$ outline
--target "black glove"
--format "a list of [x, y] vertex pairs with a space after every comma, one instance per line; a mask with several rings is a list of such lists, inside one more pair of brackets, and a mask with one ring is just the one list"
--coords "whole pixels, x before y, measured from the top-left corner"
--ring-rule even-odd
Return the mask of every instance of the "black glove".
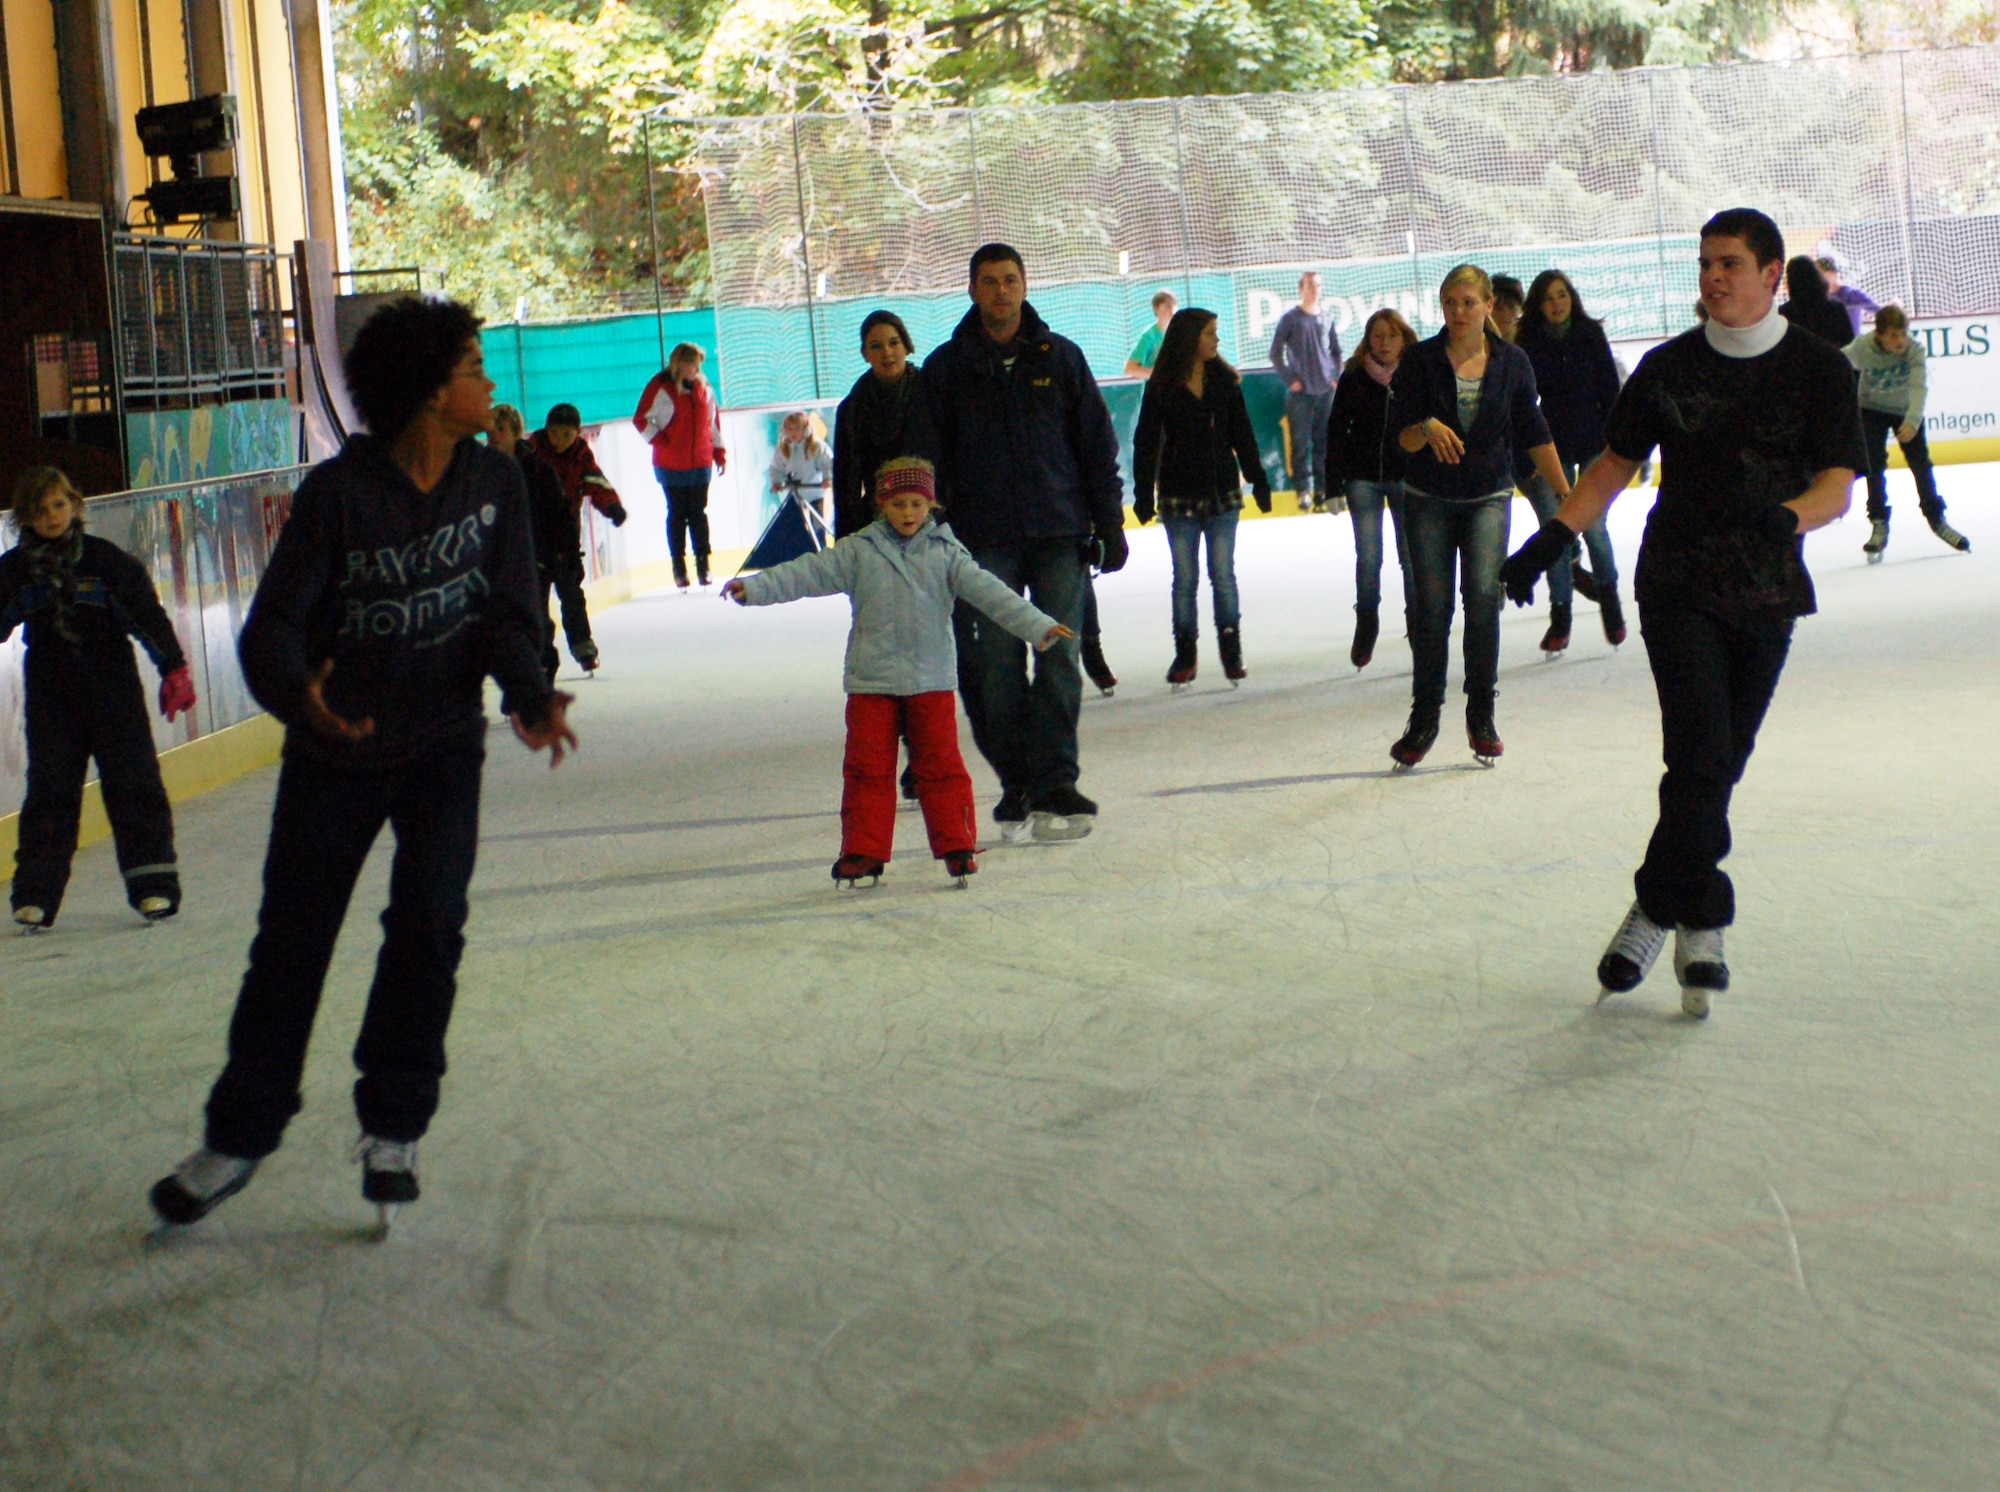
[[1565, 556], [1577, 535], [1558, 519], [1550, 518], [1537, 534], [1500, 566], [1499, 577], [1507, 595], [1518, 606], [1525, 606], [1533, 602], [1535, 582], [1547, 570]]
[[1800, 533], [1799, 518], [1795, 509], [1782, 504], [1774, 504], [1762, 510], [1757, 516], [1755, 525], [1759, 533], [1766, 537], [1779, 542], [1791, 542], [1797, 539]]
[[1268, 485], [1253, 488], [1253, 498], [1260, 512], [1268, 515], [1272, 510], [1272, 497]]
[[1152, 494], [1139, 494], [1133, 505], [1134, 515], [1142, 526], [1153, 521], [1156, 515], [1156, 507]]
[[615, 528], [620, 527], [625, 523], [629, 515], [622, 502], [614, 502], [605, 512]]
[[1123, 568], [1129, 556], [1129, 546], [1122, 527], [1105, 526], [1098, 529], [1095, 536], [1102, 552], [1098, 567], [1102, 573], [1111, 573]]

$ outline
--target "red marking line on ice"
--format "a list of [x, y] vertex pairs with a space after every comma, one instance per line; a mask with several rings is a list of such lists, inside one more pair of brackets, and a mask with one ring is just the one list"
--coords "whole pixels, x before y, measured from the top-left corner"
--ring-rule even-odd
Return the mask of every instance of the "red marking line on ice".
[[[1155, 1383], [1133, 1394], [1094, 1405], [1034, 1437], [991, 1455], [933, 1488], [931, 1492], [976, 1492], [1045, 1451], [1080, 1440], [1098, 1427], [1124, 1419], [1148, 1408], [1182, 1398], [1215, 1379], [1252, 1369], [1331, 1342], [1512, 1290], [1574, 1278], [1604, 1267], [1685, 1254], [1761, 1234], [1787, 1231], [1784, 1220], [1748, 1224], [1676, 1242], [1657, 1243], [1585, 1259], [1571, 1264], [1446, 1291], [1418, 1300], [1381, 1308], [1271, 1346], [1220, 1357], [1176, 1377]], [[1951, 1200], [1954, 1194], [1936, 1193], [1790, 1218], [1792, 1228], [1846, 1220], [1886, 1211]]]

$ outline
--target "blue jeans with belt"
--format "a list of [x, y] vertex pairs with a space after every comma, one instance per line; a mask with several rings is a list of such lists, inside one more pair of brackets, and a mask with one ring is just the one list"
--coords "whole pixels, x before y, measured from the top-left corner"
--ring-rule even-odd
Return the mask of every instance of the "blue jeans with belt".
[[1404, 530], [1402, 483], [1349, 480], [1344, 487], [1356, 543], [1356, 584], [1357, 608], [1364, 611], [1378, 611], [1381, 597], [1380, 573], [1383, 561], [1383, 514], [1387, 507], [1393, 526], [1397, 558], [1402, 575], [1406, 619], [1413, 610], [1410, 562]]
[[1464, 658], [1466, 695], [1472, 703], [1490, 703], [1496, 693], [1500, 622], [1503, 594], [1497, 573], [1507, 551], [1512, 492], [1500, 492], [1469, 501], [1445, 501], [1406, 487], [1404, 506], [1414, 599], [1412, 620], [1413, 702], [1417, 710], [1440, 712], [1445, 694], [1455, 579], [1465, 602]]
[[1322, 393], [1316, 394], [1287, 390], [1284, 407], [1290, 435], [1291, 473], [1294, 492], [1302, 496], [1313, 495], [1326, 464], [1326, 441], [1334, 393], [1331, 388]]
[[1233, 510], [1202, 518], [1164, 518], [1173, 561], [1172, 624], [1176, 633], [1198, 634], [1197, 594], [1200, 574], [1199, 560], [1202, 543], [1206, 540], [1215, 625], [1218, 631], [1240, 625], [1239, 597], [1233, 565], [1233, 552], [1239, 513]]

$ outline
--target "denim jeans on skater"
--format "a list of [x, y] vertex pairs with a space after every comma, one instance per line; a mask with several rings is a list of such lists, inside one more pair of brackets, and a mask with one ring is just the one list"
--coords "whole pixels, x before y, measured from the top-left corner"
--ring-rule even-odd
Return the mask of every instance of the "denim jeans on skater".
[[[1887, 494], [1887, 439], [1904, 421], [1903, 415], [1865, 408], [1861, 410], [1867, 459], [1867, 515], [1870, 520], [1887, 520], [1890, 511]], [[1934, 521], [1944, 514], [1944, 505], [1937, 490], [1925, 432], [1920, 425], [1910, 443], [1899, 442], [1918, 492], [1920, 508], [1926, 519]]]
[[1206, 543], [1215, 627], [1219, 630], [1240, 624], [1239, 598], [1232, 560], [1239, 514], [1234, 510], [1204, 518], [1163, 518], [1172, 554], [1172, 624], [1176, 633], [1199, 633], [1198, 600], [1201, 549]]
[[1326, 440], [1334, 393], [1330, 389], [1321, 394], [1287, 391], [1284, 406], [1290, 435], [1291, 475], [1294, 493], [1304, 495], [1315, 493], [1326, 465]]
[[1469, 502], [1446, 501], [1406, 488], [1404, 506], [1414, 602], [1411, 624], [1414, 671], [1413, 700], [1416, 709], [1440, 711], [1445, 697], [1454, 585], [1462, 591], [1466, 615], [1463, 644], [1466, 694], [1471, 701], [1491, 701], [1496, 689], [1500, 618], [1503, 596], [1497, 573], [1507, 551], [1512, 493], [1503, 491]]
[[227, 1065], [207, 1101], [207, 1145], [221, 1153], [255, 1159], [273, 1152], [301, 1102], [300, 1082], [324, 981], [358, 876], [385, 821], [397, 840], [375, 976], [353, 1058], [360, 1075], [353, 1092], [361, 1128], [368, 1134], [406, 1143], [422, 1138], [437, 1107], [478, 839], [483, 748], [474, 745], [418, 758], [388, 771], [347, 772], [304, 758], [287, 758], [281, 769], [264, 872], [259, 924], [229, 1033]]
[[1414, 609], [1410, 565], [1405, 533], [1401, 483], [1349, 480], [1344, 489], [1356, 544], [1356, 597], [1359, 610], [1379, 611], [1381, 596], [1381, 571], [1384, 557], [1383, 526], [1385, 507], [1389, 513], [1402, 583], [1406, 623]]
[[[1033, 801], [1041, 795], [1075, 784], [1079, 775], [1077, 732], [1083, 681], [1077, 642], [1064, 642], [1034, 657], [1031, 677], [1028, 645], [961, 602], [954, 611], [960, 690], [976, 746], [1000, 779], [1003, 790]], [[1083, 537], [1028, 541], [973, 549], [974, 560], [1062, 624], [1081, 633], [1087, 574]]]
[[[1579, 536], [1589, 556], [1592, 579], [1608, 590], [1615, 589], [1618, 576], [1615, 555], [1604, 524], [1601, 520]], [[1555, 515], [1561, 504], [1560, 498], [1537, 473], [1525, 486], [1526, 495], [1539, 521], [1544, 524]], [[1547, 572], [1551, 602], [1568, 605], [1574, 599], [1571, 553], [1566, 550], [1562, 558]], [[1565, 475], [1573, 485], [1577, 469], [1564, 462]]]

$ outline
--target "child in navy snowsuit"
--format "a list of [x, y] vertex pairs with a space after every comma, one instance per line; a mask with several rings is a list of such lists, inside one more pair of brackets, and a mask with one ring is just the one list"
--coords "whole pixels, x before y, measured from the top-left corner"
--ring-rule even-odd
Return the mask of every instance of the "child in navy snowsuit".
[[725, 585], [723, 595], [743, 605], [766, 605], [842, 592], [851, 596], [854, 617], [846, 654], [847, 727], [842, 808], [842, 855], [831, 871], [837, 882], [878, 877], [893, 853], [898, 739], [906, 738], [931, 850], [960, 881], [979, 868], [971, 782], [959, 751], [954, 696], [958, 665], [952, 621], [954, 601], [964, 601], [1042, 652], [1075, 635], [979, 566], [945, 525], [932, 522], [935, 477], [930, 462], [911, 457], [885, 462], [875, 479], [879, 520], [824, 550]]
[[130, 637], [139, 639], [161, 675], [159, 706], [169, 721], [194, 708], [195, 695], [184, 655], [144, 567], [113, 544], [84, 533], [82, 500], [59, 469], [43, 466], [25, 472], [14, 488], [11, 521], [20, 542], [0, 558], [0, 642], [25, 622], [28, 786], [20, 817], [11, 900], [14, 920], [26, 932], [52, 927], [61, 906], [77, 844], [87, 767], [94, 756], [129, 903], [150, 921], [173, 916], [180, 904], [171, 809], [163, 786]]

